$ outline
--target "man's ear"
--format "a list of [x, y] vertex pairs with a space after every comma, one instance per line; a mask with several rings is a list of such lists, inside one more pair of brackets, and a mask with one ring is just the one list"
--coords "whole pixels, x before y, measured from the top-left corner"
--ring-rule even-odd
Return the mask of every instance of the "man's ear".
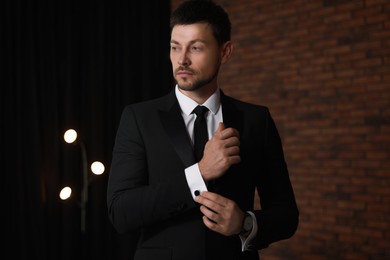
[[228, 41], [224, 43], [221, 49], [221, 63], [223, 64], [227, 62], [230, 58], [233, 51], [233, 43], [230, 41]]

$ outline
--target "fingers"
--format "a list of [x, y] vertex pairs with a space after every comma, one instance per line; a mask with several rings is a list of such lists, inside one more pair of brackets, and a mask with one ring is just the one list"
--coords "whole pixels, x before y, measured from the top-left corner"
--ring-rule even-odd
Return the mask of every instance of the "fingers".
[[234, 137], [238, 139], [239, 137], [239, 133], [236, 129], [232, 128], [226, 128], [222, 130], [219, 134], [219, 136], [221, 140], [228, 139]]
[[232, 128], [226, 128], [224, 124], [224, 123], [220, 122], [217, 130], [214, 135], [218, 139], [222, 141], [221, 146], [228, 149], [226, 149], [226, 154], [230, 156], [237, 155], [239, 154], [240, 150], [239, 146], [240, 146], [239, 132], [236, 129]]
[[217, 207], [218, 206], [222, 207], [227, 204], [227, 199], [220, 195], [212, 192], [204, 191], [206, 192], [202, 192], [199, 196], [198, 195], [195, 199], [197, 202], [213, 210], [218, 212]]
[[212, 226], [217, 224], [217, 223], [221, 224], [223, 221], [223, 213], [226, 205], [228, 201], [223, 197], [217, 194], [210, 192], [203, 192], [198, 196], [194, 199], [201, 205], [200, 209], [205, 218], [204, 217], [204, 221], [208, 223], [208, 226]]
[[236, 129], [229, 127], [230, 128], [226, 128], [223, 122], [220, 122], [217, 129], [215, 133], [216, 136], [219, 136], [221, 140], [230, 138], [231, 137], [235, 137], [239, 138], [239, 133]]
[[207, 216], [203, 216], [203, 218], [202, 218], [205, 225], [212, 230], [216, 230], [218, 227], [218, 226], [217, 222], [210, 220]]
[[200, 209], [203, 215], [203, 221], [206, 226], [210, 229], [214, 231], [227, 236], [237, 234], [241, 228], [242, 220], [242, 212], [234, 201], [228, 199], [218, 194], [210, 192], [203, 192], [194, 199], [201, 204]]
[[239, 147], [240, 145], [240, 140], [236, 137], [230, 137], [229, 139], [223, 140], [225, 142], [223, 143], [225, 148], [235, 147]]
[[199, 163], [199, 168], [202, 176], [205, 181], [208, 181], [216, 179], [220, 177], [234, 164], [241, 162], [240, 151], [240, 144], [239, 135], [237, 130], [233, 128], [225, 128], [225, 125], [221, 122], [220, 122], [217, 130], [213, 136], [206, 144], [203, 156]]

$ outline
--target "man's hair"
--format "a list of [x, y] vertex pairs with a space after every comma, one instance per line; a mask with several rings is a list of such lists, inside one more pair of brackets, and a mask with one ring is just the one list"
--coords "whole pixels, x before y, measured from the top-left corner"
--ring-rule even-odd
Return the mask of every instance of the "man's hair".
[[212, 29], [213, 34], [217, 41], [220, 46], [224, 43], [230, 40], [231, 28], [231, 24], [228, 15], [224, 9], [210, 0], [188, 0], [183, 3], [172, 13], [170, 21], [170, 26], [171, 30], [177, 25], [188, 25], [196, 23], [206, 23], [210, 25]]

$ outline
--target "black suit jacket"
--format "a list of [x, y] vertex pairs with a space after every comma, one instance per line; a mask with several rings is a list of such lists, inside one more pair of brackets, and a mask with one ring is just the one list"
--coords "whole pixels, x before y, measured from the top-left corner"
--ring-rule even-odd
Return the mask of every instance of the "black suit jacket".
[[[198, 206], [193, 200], [185, 178], [184, 169], [195, 163], [191, 142], [185, 127], [174, 91], [165, 96], [154, 100], [129, 105], [124, 109], [118, 130], [114, 147], [107, 193], [108, 210], [110, 219], [117, 231], [121, 233], [130, 232], [140, 235], [134, 259], [171, 259], [178, 260], [225, 259], [258, 259], [258, 250], [242, 253], [240, 240], [238, 235], [227, 237], [208, 230], [203, 223]], [[245, 103], [227, 96], [221, 92], [221, 102], [225, 126], [236, 128], [240, 133], [240, 147], [241, 163], [232, 166], [224, 176], [214, 182], [212, 190], [236, 202], [243, 211], [252, 210], [256, 215], [259, 229], [254, 245], [255, 249], [261, 249], [278, 240], [289, 238], [295, 233], [298, 223], [298, 212], [283, 153], [280, 137], [267, 107]], [[261, 200], [261, 210], [254, 210], [254, 196], [256, 187]]]

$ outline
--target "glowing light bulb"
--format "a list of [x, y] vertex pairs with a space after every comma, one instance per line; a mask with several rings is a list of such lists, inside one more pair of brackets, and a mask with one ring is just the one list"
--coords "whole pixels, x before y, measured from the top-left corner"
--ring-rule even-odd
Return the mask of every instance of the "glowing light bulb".
[[73, 129], [68, 129], [64, 134], [64, 138], [65, 142], [69, 143], [73, 143], [77, 138], [77, 132]]
[[91, 164], [91, 170], [95, 175], [99, 175], [103, 174], [105, 170], [105, 166], [103, 165], [104, 164], [98, 161], [96, 161]]
[[59, 197], [63, 200], [66, 200], [67, 199], [71, 196], [72, 190], [70, 187], [67, 186], [65, 187], [61, 190]]

